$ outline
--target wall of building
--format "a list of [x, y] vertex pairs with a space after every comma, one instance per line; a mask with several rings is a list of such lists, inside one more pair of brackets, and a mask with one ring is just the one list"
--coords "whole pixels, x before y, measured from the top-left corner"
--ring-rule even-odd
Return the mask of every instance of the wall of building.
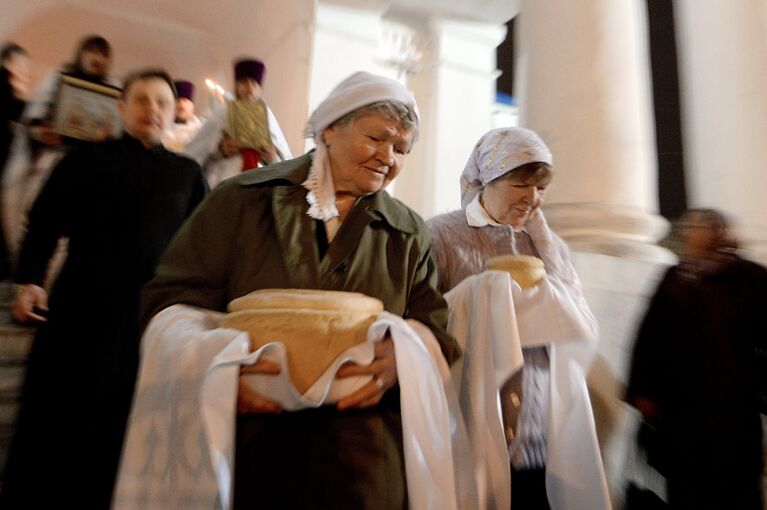
[[209, 77], [231, 91], [233, 84], [232, 60], [242, 56], [252, 56], [263, 60], [267, 67], [263, 93], [280, 122], [293, 152], [302, 153], [302, 134], [308, 108], [308, 85], [315, 3], [311, 0], [263, 0], [256, 2], [239, 0], [221, 3], [193, 0], [178, 2], [135, 1], [127, 4], [118, 0], [38, 0], [31, 2], [20, 0], [3, 0], [0, 4], [0, 39], [16, 41], [30, 51], [33, 62], [33, 78], [36, 84], [46, 75], [72, 59], [75, 46], [84, 35], [96, 33], [106, 37], [114, 47], [113, 77], [119, 79], [132, 69], [149, 66], [165, 67], [174, 77], [192, 80], [197, 86], [196, 101], [203, 114], [208, 107], [204, 80]]

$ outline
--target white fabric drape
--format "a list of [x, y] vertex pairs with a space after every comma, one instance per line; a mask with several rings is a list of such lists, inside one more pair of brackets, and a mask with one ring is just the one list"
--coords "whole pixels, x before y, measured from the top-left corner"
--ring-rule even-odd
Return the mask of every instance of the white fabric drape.
[[[195, 510], [228, 509], [231, 504], [231, 493], [237, 389], [240, 365], [253, 363], [263, 355], [282, 364], [285, 371], [284, 348], [279, 344], [269, 344], [250, 354], [248, 334], [239, 331], [217, 327], [221, 314], [175, 304], [161, 312], [152, 320], [142, 340], [143, 358], [114, 501], [114, 508], [119, 510], [188, 509]], [[477, 509], [472, 475], [460, 463], [469, 453], [456, 396], [451, 394], [450, 375], [436, 339], [423, 325], [383, 312], [368, 331], [368, 342], [352, 353], [346, 352], [341, 357], [367, 363], [372, 359], [372, 343], [390, 334], [394, 342], [399, 381], [409, 505], [416, 510]], [[350, 390], [348, 381], [334, 379], [336, 365], [326, 372], [321, 392], [314, 387], [300, 397], [278, 377], [272, 379], [264, 394], [296, 409], [330, 403]]]
[[589, 311], [586, 316], [561, 280], [547, 276], [538, 286], [523, 290], [506, 272], [488, 271], [467, 278], [446, 295], [450, 310], [449, 329], [464, 350], [466, 356], [452, 368], [471, 447], [481, 507], [491, 510], [509, 508], [511, 483], [508, 452], [502, 426], [499, 397], [500, 386], [523, 364], [521, 348], [544, 345], [549, 347], [551, 377], [546, 484], [552, 510], [606, 510], [611, 508], [583, 367], [589, 363], [596, 326]]

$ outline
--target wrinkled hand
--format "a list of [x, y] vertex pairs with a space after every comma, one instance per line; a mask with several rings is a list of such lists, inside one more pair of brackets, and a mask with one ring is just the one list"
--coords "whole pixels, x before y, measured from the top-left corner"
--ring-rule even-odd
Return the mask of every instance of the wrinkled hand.
[[219, 144], [219, 151], [226, 157], [230, 157], [236, 155], [239, 151], [239, 146], [236, 140], [228, 134], [224, 133]]
[[378, 404], [386, 391], [396, 385], [398, 380], [393, 340], [387, 335], [386, 339], [375, 343], [375, 358], [369, 365], [346, 364], [337, 372], [336, 377], [340, 378], [363, 375], [373, 375], [373, 380], [352, 394], [346, 397], [337, 403], [337, 408], [341, 410], [353, 408], [360, 409], [371, 407]]
[[241, 366], [237, 402], [237, 410], [238, 414], [264, 413], [271, 414], [279, 414], [283, 409], [276, 403], [268, 399], [262, 395], [249, 389], [244, 383], [243, 376], [250, 374], [257, 374], [276, 375], [280, 373], [280, 366], [273, 362], [265, 360], [258, 360], [254, 365]]
[[45, 322], [48, 318], [35, 312], [35, 308], [47, 312], [48, 308], [47, 303], [48, 294], [43, 288], [33, 284], [26, 284], [18, 287], [15, 297], [11, 305], [11, 311], [14, 319], [23, 324], [28, 324], [38, 322]]

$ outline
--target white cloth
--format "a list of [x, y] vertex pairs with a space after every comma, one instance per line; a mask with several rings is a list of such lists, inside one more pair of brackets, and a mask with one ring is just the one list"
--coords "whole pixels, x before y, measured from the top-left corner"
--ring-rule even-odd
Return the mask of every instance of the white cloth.
[[491, 130], [481, 137], [475, 146], [467, 162], [460, 178], [462, 208], [466, 206], [483, 187], [495, 179], [522, 165], [534, 162], [553, 163], [553, 156], [541, 138], [534, 132], [528, 129], [520, 127], [509, 127]]
[[[282, 344], [268, 344], [255, 353], [250, 353], [248, 334], [239, 331], [216, 327], [221, 314], [175, 304], [161, 312], [150, 322], [142, 341], [142, 363], [113, 505], [114, 509], [227, 509], [231, 505], [235, 412], [239, 365], [255, 363], [262, 355], [276, 361], [287, 371]], [[460, 461], [468, 452], [459, 411], [451, 415], [450, 402], [456, 402], [455, 396], [450, 396], [449, 372], [436, 340], [427, 328], [384, 312], [369, 329], [368, 342], [354, 353], [345, 353], [340, 357], [365, 363], [372, 358], [372, 342], [382, 340], [389, 331], [394, 342], [399, 378], [403, 432], [409, 504], [414, 509], [477, 509], [471, 473], [462, 470]], [[334, 378], [336, 366], [330, 368], [322, 390], [311, 396], [314, 387], [301, 397], [283, 389], [265, 389], [264, 394], [292, 408], [314, 407], [342, 396], [340, 387], [349, 383]], [[274, 376], [257, 376], [263, 378], [272, 377], [271, 388], [289, 385]], [[365, 384], [366, 378], [358, 378], [357, 384]]]
[[458, 340], [466, 355], [453, 369], [471, 446], [480, 499], [486, 509], [507, 509], [510, 504], [510, 476], [508, 450], [503, 433], [498, 392], [505, 380], [522, 365], [521, 347], [548, 345], [551, 364], [551, 375], [546, 482], [549, 499], [553, 510], [610, 509], [610, 502], [585, 380], [585, 369], [590, 360], [591, 344], [595, 337], [595, 324], [590, 312], [585, 316], [565, 287], [548, 277], [534, 288], [522, 289], [506, 272], [489, 271], [466, 278], [446, 295], [450, 309], [449, 330]]
[[310, 205], [308, 215], [314, 219], [326, 221], [339, 215], [335, 202], [335, 191], [326, 148], [321, 132], [335, 121], [359, 108], [376, 102], [389, 100], [403, 103], [418, 117], [418, 110], [413, 93], [395, 80], [366, 72], [357, 72], [340, 82], [314, 111], [307, 122], [307, 133], [315, 140], [316, 150], [308, 176], [303, 186], [308, 190], [307, 199]]
[[[239, 154], [229, 157], [210, 157], [218, 152], [218, 146], [224, 131], [226, 120], [227, 110], [224, 102], [216, 102], [210, 115], [193, 139], [189, 142], [181, 153], [197, 161], [202, 167], [210, 188], [214, 188], [222, 181], [242, 173], [242, 158]], [[267, 104], [267, 117], [272, 142], [280, 160], [287, 160], [293, 157], [287, 142], [276, 118]]]
[[186, 123], [174, 123], [167, 129], [162, 138], [162, 143], [166, 149], [180, 154], [196, 135], [198, 131], [203, 127], [203, 121], [194, 114]]
[[448, 330], [457, 340], [465, 355], [453, 367], [453, 380], [458, 394], [471, 448], [471, 463], [476, 480], [480, 508], [487, 510], [507, 510], [510, 506], [510, 465], [499, 407], [498, 390], [509, 377], [524, 364], [511, 295], [511, 279], [504, 273], [489, 271], [466, 279], [452, 291], [445, 295], [450, 310]]

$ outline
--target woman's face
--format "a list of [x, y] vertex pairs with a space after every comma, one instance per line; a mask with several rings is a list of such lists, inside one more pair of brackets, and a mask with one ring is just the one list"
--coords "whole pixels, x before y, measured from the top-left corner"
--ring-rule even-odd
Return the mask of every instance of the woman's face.
[[414, 131], [405, 129], [400, 122], [391, 120], [376, 114], [370, 114], [358, 118], [347, 124], [340, 126], [326, 128], [322, 134], [327, 148], [336, 191], [357, 196], [363, 196], [380, 191], [398, 175], [404, 163], [405, 157], [409, 152], [413, 141]]
[[516, 177], [513, 172], [492, 182], [483, 189], [481, 197], [482, 203], [485, 209], [496, 222], [509, 225], [516, 229], [523, 227], [534, 210], [542, 205], [547, 187], [550, 182], [541, 182], [534, 178], [527, 179]]
[[108, 75], [111, 62], [110, 57], [98, 51], [86, 50], [82, 52], [79, 63], [82, 70], [86, 73], [93, 76], [104, 78]]

